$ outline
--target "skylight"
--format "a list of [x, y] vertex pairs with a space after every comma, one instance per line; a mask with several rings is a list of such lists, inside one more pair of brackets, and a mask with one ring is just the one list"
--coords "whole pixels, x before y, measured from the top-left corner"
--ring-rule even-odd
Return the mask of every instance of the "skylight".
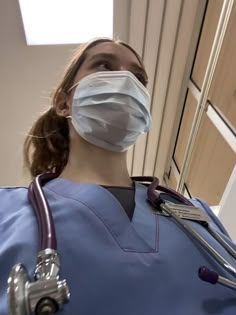
[[30, 45], [42, 45], [65, 44], [75, 44], [85, 42], [96, 37], [112, 37], [113, 33], [113, 0], [19, 0], [22, 16], [27, 44]]

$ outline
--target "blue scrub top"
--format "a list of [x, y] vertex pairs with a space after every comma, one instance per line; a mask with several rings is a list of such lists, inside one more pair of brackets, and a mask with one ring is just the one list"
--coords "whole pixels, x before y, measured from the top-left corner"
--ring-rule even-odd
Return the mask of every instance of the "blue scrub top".
[[[134, 216], [131, 222], [118, 201], [111, 193], [101, 186], [94, 184], [75, 183], [65, 179], [57, 178], [46, 184], [44, 190], [53, 214], [56, 228], [58, 243], [58, 251], [61, 263], [60, 279], [66, 279], [70, 288], [71, 298], [69, 304], [65, 305], [61, 314], [68, 315], [158, 315], [203, 315], [207, 314], [224, 315], [236, 315], [236, 292], [219, 285], [214, 285], [201, 281], [198, 277], [198, 268], [203, 265], [218, 272], [221, 275], [233, 279], [206, 251], [169, 217], [155, 214], [152, 207], [147, 201], [147, 188], [140, 184], [136, 183]], [[37, 222], [27, 196], [27, 188], [14, 188], [0, 188], [0, 315], [7, 315], [7, 279], [13, 265], [23, 262], [32, 277], [34, 271], [38, 248]], [[188, 221], [202, 236], [210, 244], [236, 267], [236, 263], [232, 258], [212, 237], [200, 224]], [[207, 205], [198, 200], [192, 200], [195, 204], [202, 207], [208, 214], [211, 220], [211, 226], [220, 232], [230, 244], [234, 246], [226, 235], [222, 226]]]

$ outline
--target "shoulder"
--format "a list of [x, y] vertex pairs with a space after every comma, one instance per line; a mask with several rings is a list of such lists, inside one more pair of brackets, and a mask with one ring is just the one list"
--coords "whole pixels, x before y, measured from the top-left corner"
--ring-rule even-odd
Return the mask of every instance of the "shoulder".
[[5, 192], [3, 191], [14, 192], [27, 191], [28, 189], [28, 187], [22, 186], [4, 186], [0, 187], [0, 193]]
[[28, 189], [27, 187], [15, 186], [8, 186], [4, 187], [0, 187], [0, 198], [1, 204], [5, 199], [12, 198], [21, 198], [26, 196], [28, 191]]
[[221, 222], [206, 202], [198, 198], [192, 198], [190, 200], [193, 205], [203, 209], [206, 213], [207, 213], [211, 220], [214, 224], [220, 231], [222, 233], [228, 237], [230, 237], [228, 233], [225, 228]]
[[13, 213], [28, 204], [28, 189], [25, 187], [0, 187], [0, 217], [1, 219], [7, 215], [9, 215]]
[[[230, 238], [230, 237], [223, 225], [206, 202], [199, 198], [192, 198], [188, 200], [194, 205], [194, 206], [202, 209], [208, 216], [210, 220], [211, 224], [212, 227], [220, 232], [227, 237]], [[162, 198], [166, 201], [172, 202], [175, 203], [180, 203], [172, 194], [168, 193], [161, 193]]]

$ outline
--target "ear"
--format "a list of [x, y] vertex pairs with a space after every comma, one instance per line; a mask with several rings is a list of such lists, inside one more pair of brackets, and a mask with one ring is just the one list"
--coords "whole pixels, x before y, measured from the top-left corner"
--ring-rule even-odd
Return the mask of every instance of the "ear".
[[63, 92], [59, 92], [57, 97], [55, 106], [55, 110], [57, 114], [58, 115], [62, 117], [66, 117], [70, 115], [70, 108], [68, 96]]

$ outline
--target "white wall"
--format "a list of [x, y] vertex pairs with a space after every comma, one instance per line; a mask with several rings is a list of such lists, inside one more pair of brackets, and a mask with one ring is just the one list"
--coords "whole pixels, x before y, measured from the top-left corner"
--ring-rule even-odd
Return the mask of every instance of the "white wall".
[[236, 164], [232, 173], [229, 181], [224, 192], [220, 205], [219, 218], [224, 225], [226, 229], [230, 235], [232, 239], [236, 242], [236, 222], [234, 218], [235, 218], [236, 208]]

